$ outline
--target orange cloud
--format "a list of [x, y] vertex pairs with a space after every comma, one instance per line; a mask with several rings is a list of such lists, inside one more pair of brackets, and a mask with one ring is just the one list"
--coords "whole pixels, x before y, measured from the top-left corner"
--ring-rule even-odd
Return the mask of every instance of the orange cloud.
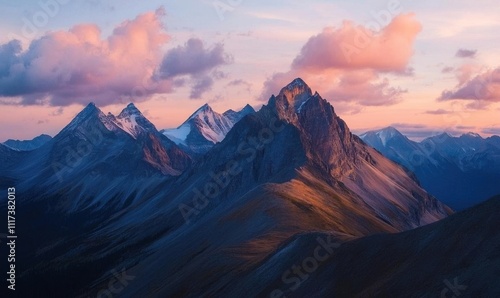
[[404, 72], [413, 53], [413, 44], [416, 37], [422, 28], [420, 24], [415, 18], [414, 14], [403, 14], [394, 18], [382, 31], [378, 33], [349, 21], [345, 21], [340, 28], [327, 27], [319, 34], [310, 38], [292, 64], [292, 68], [299, 70], [314, 71], [322, 71], [326, 69], [359, 69], [368, 68], [386, 72]]
[[390, 105], [400, 102], [402, 93], [407, 91], [391, 86], [387, 78], [381, 77], [385, 73], [389, 73], [401, 75], [411, 75], [413, 70], [408, 66], [413, 53], [413, 44], [422, 27], [413, 14], [403, 14], [397, 16], [385, 27], [379, 32], [375, 32], [369, 29], [345, 20], [340, 28], [325, 28], [321, 33], [310, 38], [294, 60], [289, 71], [284, 73], [276, 73], [264, 83], [264, 89], [261, 96], [262, 100], [268, 99], [269, 95], [278, 92], [280, 87], [296, 77], [301, 77], [313, 87], [322, 90], [324, 97], [335, 101], [348, 102], [355, 105], [368, 106]]

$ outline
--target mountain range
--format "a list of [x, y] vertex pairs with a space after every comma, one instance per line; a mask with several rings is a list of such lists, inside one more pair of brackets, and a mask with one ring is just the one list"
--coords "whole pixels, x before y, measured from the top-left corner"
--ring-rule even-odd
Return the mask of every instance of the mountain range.
[[15, 140], [9, 139], [2, 144], [12, 149], [19, 151], [30, 151], [36, 149], [40, 147], [44, 144], [52, 139], [52, 137], [48, 135], [44, 134], [41, 135], [36, 137], [31, 140]]
[[[37, 149], [23, 152], [0, 146], [2, 163], [0, 174], [7, 188], [14, 183], [18, 197], [17, 229], [25, 244], [18, 248], [20, 283], [25, 284], [18, 292], [24, 297], [85, 297], [111, 294], [126, 297], [330, 297], [334, 294], [342, 297], [384, 295], [391, 293], [404, 293], [409, 297], [440, 295], [442, 278], [454, 278], [463, 273], [471, 293], [500, 293], [496, 285], [485, 289], [483, 285], [495, 275], [494, 262], [480, 281], [474, 274], [487, 258], [496, 263], [499, 240], [496, 230], [497, 217], [487, 215], [487, 211], [499, 207], [497, 197], [473, 210], [451, 216], [454, 212], [427, 192], [409, 169], [389, 159], [354, 135], [329, 102], [298, 77], [276, 94], [256, 113], [249, 105], [239, 112], [229, 111], [219, 115], [206, 104], [175, 130], [159, 130], [131, 103], [117, 116], [105, 114], [93, 104], [89, 105], [57, 135]], [[427, 274], [447, 259], [445, 253], [453, 250], [457, 261], [440, 268], [437, 275]], [[118, 275], [128, 277], [117, 292], [109, 292]], [[422, 265], [422, 277], [414, 280], [410, 267]], [[468, 232], [466, 244], [458, 244], [461, 226]], [[475, 235], [464, 228], [472, 223], [482, 231]], [[307, 271], [307, 278], [295, 269], [296, 263]], [[489, 236], [486, 248], [478, 246], [484, 238]], [[443, 250], [438, 256], [433, 253], [437, 246]], [[475, 249], [478, 253], [473, 257], [468, 254]]]
[[360, 136], [365, 142], [376, 149], [388, 158], [402, 165], [415, 174], [424, 188], [440, 200], [456, 210], [462, 210], [477, 204], [495, 195], [500, 193], [500, 141], [500, 137], [494, 136], [485, 139], [474, 133], [469, 133], [456, 137], [444, 133], [416, 142], [409, 139], [393, 127], [389, 127], [381, 130], [367, 132]]
[[256, 111], [250, 105], [246, 105], [244, 108], [237, 112], [232, 110], [228, 110], [222, 114], [215, 112], [207, 103], [196, 111], [182, 124], [178, 128], [172, 129], [165, 129], [161, 131], [165, 136], [183, 148], [188, 152], [195, 154], [203, 154], [210, 150], [214, 144], [222, 141], [233, 126], [245, 116]]

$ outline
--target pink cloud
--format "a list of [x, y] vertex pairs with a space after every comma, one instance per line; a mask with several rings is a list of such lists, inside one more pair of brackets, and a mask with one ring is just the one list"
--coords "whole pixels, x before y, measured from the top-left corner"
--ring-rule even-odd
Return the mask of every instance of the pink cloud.
[[413, 53], [413, 43], [417, 35], [421, 30], [421, 25], [415, 18], [414, 14], [403, 14], [396, 17], [384, 28], [378, 33], [349, 21], [345, 21], [340, 28], [327, 27], [319, 34], [310, 38], [292, 64], [292, 68], [313, 71], [321, 71], [327, 69], [359, 69], [370, 68], [385, 72], [404, 72]]
[[[108, 38], [102, 38], [100, 28], [92, 24], [80, 24], [67, 31], [50, 32], [38, 39], [32, 41], [28, 49], [23, 52], [15, 41], [0, 46], [0, 95], [4, 104], [21, 104], [25, 105], [44, 104], [55, 106], [64, 106], [76, 103], [86, 104], [91, 100], [100, 106], [123, 102], [147, 100], [152, 94], [172, 92], [175, 88], [181, 86], [178, 81], [184, 79], [174, 76], [162, 77], [157, 73], [168, 70], [169, 65], [163, 67], [162, 62], [169, 57], [164, 55], [163, 49], [170, 39], [161, 20], [166, 12], [161, 8], [155, 11], [142, 14], [117, 26]], [[202, 47], [197, 49], [200, 56], [198, 62], [213, 58], [210, 54], [226, 55], [221, 45], [216, 45], [212, 51], [206, 50]], [[178, 59], [175, 63], [182, 65], [191, 61], [193, 57], [185, 56]], [[192, 84], [198, 94], [204, 92], [196, 81]], [[217, 65], [204, 63], [206, 71], [213, 70]], [[197, 74], [196, 70], [187, 69], [184, 74]], [[21, 97], [21, 101], [12, 101], [16, 97]], [[199, 39], [196, 44], [202, 43]]]
[[476, 109], [483, 109], [493, 102], [500, 102], [500, 67], [495, 69], [490, 69], [482, 72], [477, 66], [469, 65], [464, 65], [457, 70], [456, 74], [458, 82], [457, 86], [452, 90], [445, 90], [438, 99], [439, 101], [452, 100], [471, 100], [476, 101], [469, 104], [467, 108]]
[[276, 73], [265, 82], [261, 97], [264, 101], [272, 94], [276, 94], [282, 86], [296, 77], [302, 77], [312, 87], [322, 91], [324, 97], [333, 101], [350, 103], [350, 110], [359, 110], [355, 106], [370, 106], [391, 105], [401, 101], [401, 95], [406, 91], [396, 87], [392, 87], [388, 79], [382, 76], [386, 73], [401, 75], [413, 75], [413, 70], [409, 65], [410, 59], [413, 54], [413, 44], [417, 35], [421, 30], [421, 25], [415, 18], [413, 14], [403, 14], [396, 17], [384, 28], [378, 33], [345, 20], [340, 28], [325, 28], [321, 33], [310, 38], [294, 60], [288, 72]]
[[366, 70], [362, 71], [358, 71], [348, 72], [342, 75], [336, 85], [326, 91], [328, 92], [324, 95], [336, 101], [346, 101], [350, 102], [355, 101], [359, 104], [365, 106], [377, 106], [394, 104], [400, 102], [402, 93], [407, 92], [404, 90], [390, 86], [388, 79], [379, 80], [379, 76], [375, 71]]

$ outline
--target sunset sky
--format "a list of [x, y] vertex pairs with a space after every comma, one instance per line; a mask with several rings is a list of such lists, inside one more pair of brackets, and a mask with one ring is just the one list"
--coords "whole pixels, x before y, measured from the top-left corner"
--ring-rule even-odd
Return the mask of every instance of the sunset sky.
[[356, 133], [391, 125], [415, 139], [445, 131], [456, 134], [472, 131], [486, 137], [500, 132], [500, 6], [493, 0], [465, 1], [460, 0], [434, 1], [283, 1], [240, 0], [142, 1], [121, 0], [97, 1], [44, 0], [38, 1], [2, 1], [0, 14], [0, 142], [9, 139], [30, 139], [44, 132], [54, 136], [89, 102], [94, 102], [105, 112], [118, 113], [131, 101], [160, 129], [176, 127], [201, 105], [208, 103], [218, 112], [242, 108], [247, 102], [258, 109], [270, 96], [296, 77], [302, 77], [312, 88], [332, 103], [338, 113]]

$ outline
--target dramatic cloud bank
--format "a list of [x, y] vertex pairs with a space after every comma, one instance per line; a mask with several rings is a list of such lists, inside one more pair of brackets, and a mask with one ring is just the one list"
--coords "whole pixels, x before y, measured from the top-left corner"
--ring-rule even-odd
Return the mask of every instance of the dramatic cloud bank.
[[0, 103], [29, 105], [44, 104], [55, 106], [65, 106], [75, 103], [86, 104], [91, 100], [102, 106], [122, 102], [146, 100], [151, 94], [172, 92], [175, 88], [183, 85], [185, 75], [191, 83], [193, 98], [200, 97], [213, 83], [215, 76], [208, 74], [219, 66], [231, 62], [222, 45], [218, 44], [211, 49], [206, 49], [202, 41], [198, 39], [191, 39], [183, 46], [172, 49], [164, 55], [162, 48], [168, 43], [169, 37], [161, 21], [161, 17], [165, 14], [163, 8], [156, 11], [142, 14], [117, 26], [109, 37], [102, 39], [99, 26], [89, 24], [83, 24], [75, 26], [67, 31], [50, 32], [32, 42], [24, 52], [19, 42], [15, 40], [0, 46], [0, 98]]
[[261, 96], [262, 100], [268, 99], [269, 95], [278, 92], [278, 88], [295, 77], [302, 77], [314, 87], [321, 87], [323, 96], [331, 100], [340, 101], [363, 106], [372, 106], [391, 105], [401, 101], [401, 94], [407, 91], [396, 87], [391, 87], [389, 80], [382, 75], [387, 74], [408, 76], [413, 74], [413, 69], [408, 65], [413, 54], [413, 45], [416, 37], [421, 30], [421, 26], [413, 14], [402, 14], [397, 16], [379, 32], [375, 32], [367, 28], [345, 20], [340, 28], [329, 27], [309, 39], [293, 62], [288, 72], [275, 74], [264, 83], [264, 89]]

